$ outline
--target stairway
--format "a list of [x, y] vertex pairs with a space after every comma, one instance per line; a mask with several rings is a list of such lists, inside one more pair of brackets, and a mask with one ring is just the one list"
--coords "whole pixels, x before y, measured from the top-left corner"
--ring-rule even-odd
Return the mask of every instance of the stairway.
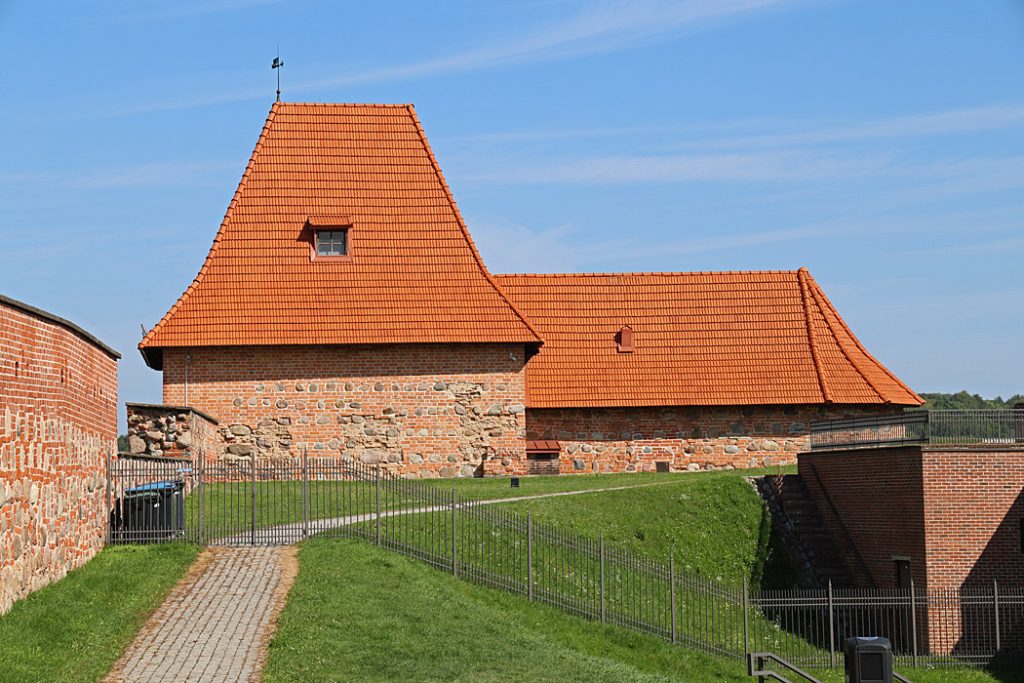
[[783, 475], [782, 477], [766, 476], [758, 479], [757, 488], [768, 507], [773, 519], [773, 524], [777, 525], [783, 540], [798, 563], [803, 575], [802, 580], [806, 587], [825, 588], [831, 580], [833, 588], [849, 588], [854, 586], [853, 577], [832, 535], [825, 524], [817, 507], [800, 475]]

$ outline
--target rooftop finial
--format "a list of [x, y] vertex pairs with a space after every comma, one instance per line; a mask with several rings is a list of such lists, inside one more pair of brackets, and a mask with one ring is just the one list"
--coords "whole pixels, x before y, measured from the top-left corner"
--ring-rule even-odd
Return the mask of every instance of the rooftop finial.
[[272, 69], [277, 71], [277, 82], [276, 101], [280, 102], [281, 98], [280, 76], [281, 70], [285, 63], [280, 58], [279, 46], [278, 45], [277, 54], [272, 63]]

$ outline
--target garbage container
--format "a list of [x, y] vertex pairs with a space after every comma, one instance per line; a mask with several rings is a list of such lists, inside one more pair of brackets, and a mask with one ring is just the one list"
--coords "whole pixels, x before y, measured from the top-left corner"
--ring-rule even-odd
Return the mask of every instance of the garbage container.
[[886, 637], [853, 637], [847, 639], [844, 646], [845, 662], [845, 677], [846, 683], [893, 683], [893, 657], [891, 643]]
[[163, 540], [169, 537], [184, 534], [184, 481], [172, 480], [153, 482], [125, 490], [120, 506], [121, 512], [120, 529], [123, 539], [141, 542], [155, 540]]

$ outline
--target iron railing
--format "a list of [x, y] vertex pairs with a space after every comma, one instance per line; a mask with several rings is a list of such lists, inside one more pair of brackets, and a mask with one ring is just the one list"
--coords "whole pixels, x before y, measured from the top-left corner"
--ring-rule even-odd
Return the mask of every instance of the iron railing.
[[770, 652], [801, 668], [829, 668], [837, 665], [837, 648], [851, 636], [878, 635], [891, 639], [899, 664], [957, 665], [986, 663], [1002, 650], [1024, 648], [1024, 588], [989, 587], [959, 592], [899, 590], [755, 590], [677, 569], [674, 557], [655, 560], [607, 543], [602, 536], [585, 537], [496, 505], [491, 501], [463, 498], [437, 481], [404, 479], [380, 466], [305, 456], [299, 459], [265, 462], [246, 460], [212, 463], [122, 458], [110, 462], [108, 493], [111, 510], [110, 543], [187, 541], [211, 545], [286, 545], [310, 537], [359, 538], [417, 559], [466, 580], [515, 593], [583, 617], [628, 628], [711, 653], [742, 659], [749, 652]]
[[909, 411], [901, 414], [811, 423], [810, 445], [812, 450], [897, 446], [917, 444], [954, 447], [1024, 448], [1024, 409], [1008, 410], [951, 410]]

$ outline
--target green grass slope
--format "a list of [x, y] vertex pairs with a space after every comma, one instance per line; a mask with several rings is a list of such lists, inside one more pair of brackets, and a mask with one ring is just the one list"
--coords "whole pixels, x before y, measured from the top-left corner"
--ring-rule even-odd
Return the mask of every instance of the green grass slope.
[[85, 565], [14, 605], [12, 609], [0, 618], [0, 683], [50, 682], [55, 683], [89, 683], [101, 680], [120, 656], [138, 631], [197, 555], [198, 547], [179, 544], [107, 547]]
[[[314, 539], [303, 544], [299, 555], [300, 573], [279, 622], [264, 675], [266, 683], [363, 681], [472, 682], [522, 681], [562, 683], [747, 682], [743, 662], [711, 656], [633, 632], [580, 619], [523, 598], [470, 584], [420, 563], [356, 540]], [[1020, 679], [994, 678], [983, 671], [910, 671], [914, 683], [983, 683]], [[830, 683], [841, 681], [842, 676], [833, 671], [824, 678]]]
[[772, 547], [770, 520], [764, 511], [760, 497], [745, 478], [765, 473], [754, 471], [727, 471], [685, 475], [670, 475], [657, 486], [541, 499], [505, 504], [508, 508], [524, 513], [531, 511], [535, 522], [553, 525], [593, 539], [603, 534], [607, 543], [622, 547], [655, 560], [665, 561], [674, 553], [678, 568], [738, 585], [745, 576], [756, 587], [768, 571], [768, 585], [785, 585], [790, 579], [788, 568]]

